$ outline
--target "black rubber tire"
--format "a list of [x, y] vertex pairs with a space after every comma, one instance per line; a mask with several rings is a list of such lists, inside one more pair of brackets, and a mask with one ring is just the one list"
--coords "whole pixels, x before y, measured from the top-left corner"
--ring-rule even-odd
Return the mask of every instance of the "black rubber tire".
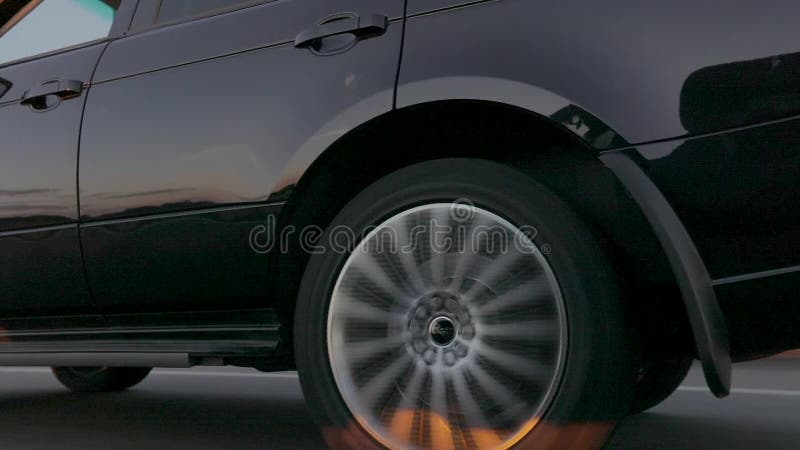
[[109, 392], [125, 390], [143, 381], [152, 369], [137, 367], [98, 367], [94, 368], [88, 367], [53, 367], [52, 371], [62, 385], [75, 392]]
[[513, 448], [518, 449], [592, 449], [600, 447], [606, 442], [617, 422], [629, 412], [635, 373], [627, 317], [611, 265], [589, 228], [555, 195], [531, 178], [504, 165], [481, 160], [461, 159], [442, 159], [409, 166], [380, 179], [349, 202], [331, 223], [319, 242], [326, 249], [325, 253], [312, 255], [301, 283], [295, 318], [295, 347], [297, 367], [305, 398], [329, 446], [334, 449], [381, 448], [356, 422], [340, 396], [328, 360], [326, 340], [327, 312], [332, 289], [348, 255], [331, 249], [327, 238], [333, 227], [348, 226], [358, 234], [367, 227], [376, 225], [401, 210], [426, 203], [465, 199], [504, 218], [517, 226], [532, 225], [539, 231], [533, 241], [541, 248], [546, 243], [552, 250], [546, 257], [561, 285], [568, 323], [568, 341], [565, 369], [553, 402], [538, 425]]
[[631, 406], [631, 414], [638, 414], [654, 407], [661, 403], [674, 393], [686, 377], [692, 365], [693, 358], [686, 356], [677, 356], [673, 358], [650, 362], [644, 365], [639, 372], [635, 390], [634, 399]]

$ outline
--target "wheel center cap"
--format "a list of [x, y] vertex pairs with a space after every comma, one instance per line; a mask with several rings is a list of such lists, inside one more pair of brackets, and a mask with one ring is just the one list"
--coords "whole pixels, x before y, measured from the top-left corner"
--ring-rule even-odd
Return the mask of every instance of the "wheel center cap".
[[441, 347], [446, 347], [453, 343], [457, 334], [456, 325], [451, 318], [444, 316], [439, 316], [432, 320], [429, 327], [429, 333], [434, 344]]

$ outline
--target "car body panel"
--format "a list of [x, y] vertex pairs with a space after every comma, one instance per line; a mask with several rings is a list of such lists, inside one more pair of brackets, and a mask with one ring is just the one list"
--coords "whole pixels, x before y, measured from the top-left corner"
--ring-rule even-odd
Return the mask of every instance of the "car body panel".
[[275, 212], [278, 205], [267, 206], [249, 205], [237, 207], [196, 210], [190, 213], [98, 222], [83, 226], [81, 232], [87, 272], [94, 296], [104, 314], [146, 313], [164, 311], [204, 311], [216, 309], [244, 309], [267, 305], [269, 300], [266, 270], [266, 255], [253, 250], [249, 242], [251, 231], [258, 226], [265, 227], [269, 216]]
[[772, 355], [779, 351], [800, 348], [800, 336], [797, 330], [797, 319], [800, 315], [800, 304], [796, 287], [800, 281], [800, 267], [793, 270], [768, 276], [748, 278], [734, 282], [714, 285], [718, 300], [725, 316], [728, 320], [728, 327], [731, 340], [731, 351], [737, 360], [744, 361]]
[[713, 279], [717, 279], [792, 266], [800, 265], [800, 214], [800, 119], [790, 119], [725, 133], [640, 146], [635, 151], [641, 156], [640, 164], [665, 195], [691, 234]]
[[[466, 78], [492, 80], [458, 89], [464, 98], [486, 99], [493, 94], [482, 86], [523, 84], [531, 87], [521, 91], [515, 103], [545, 116], [553, 116], [553, 97], [601, 119], [603, 128], [616, 132], [620, 139], [584, 139], [593, 147], [601, 149], [712, 132], [800, 113], [797, 90], [800, 61], [796, 56], [800, 32], [793, 19], [800, 13], [799, 3], [784, 1], [767, 8], [756, 2], [739, 0], [726, 3], [723, 9], [715, 2], [680, 1], [676, 2], [646, 3], [627, 2], [615, 8], [605, 3], [585, 2], [578, 7], [574, 3], [497, 0], [408, 18], [403, 59], [398, 88], [398, 107], [444, 96], [437, 88], [451, 81], [457, 84]], [[708, 89], [708, 84], [731, 79], [737, 73], [744, 74], [735, 90], [742, 102], [726, 105], [715, 100], [715, 106], [741, 108], [737, 115], [694, 114], [688, 123], [685, 109], [725, 95], [724, 89]], [[563, 124], [583, 137], [589, 125], [578, 116]], [[550, 92], [542, 101], [527, 92]], [[496, 101], [504, 101], [508, 95], [501, 95]]]
[[488, 0], [408, 0], [407, 5], [407, 12], [408, 16], [411, 16], [428, 13], [435, 11], [483, 2]]
[[[349, 12], [360, 14], [380, 13], [387, 16], [390, 21], [403, 18], [403, 0], [347, 0], [331, 5], [326, 2], [305, 2], [301, 5], [299, 0], [267, 1], [261, 4], [177, 24], [143, 26], [141, 31], [115, 43], [103, 60], [95, 76], [95, 83], [147, 72], [292, 42], [299, 33], [334, 14]], [[209, 85], [208, 89], [223, 87], [230, 91], [232, 85]]]
[[[730, 353], [734, 360], [750, 360], [799, 346], [800, 340], [792, 320], [797, 310], [794, 284], [800, 276], [800, 242], [795, 237], [798, 231], [800, 203], [800, 119], [790, 118], [720, 133], [642, 145], [626, 150], [605, 152], [599, 157], [604, 160], [608, 155], [626, 154], [656, 186], [680, 219], [703, 260], [691, 267], [709, 271], [702, 279], [713, 291], [727, 324], [728, 334], [716, 344], [730, 343]], [[691, 320], [692, 310], [687, 308]]]
[[85, 280], [76, 225], [38, 228], [19, 232], [0, 233], [0, 284], [3, 288], [0, 297], [0, 314], [7, 316], [33, 316], [91, 314], [95, 309]]
[[83, 274], [77, 227], [78, 215], [77, 182], [76, 178], [79, 130], [86, 95], [64, 101], [48, 111], [38, 111], [19, 102], [25, 91], [55, 78], [88, 81], [106, 44], [97, 44], [69, 51], [23, 61], [0, 68], [0, 77], [11, 83], [11, 88], [0, 101], [0, 124], [3, 129], [0, 171], [0, 284], [3, 288], [0, 297], [0, 315], [91, 313], [93, 306]]
[[[390, 22], [385, 34], [358, 42], [352, 49], [336, 55], [321, 56], [292, 45], [295, 34], [338, 12], [382, 13], [390, 17], [402, 17], [402, 0], [368, 1], [356, 0], [330, 5], [323, 3], [312, 5], [297, 1], [271, 2], [184, 23], [153, 28], [113, 42], [99, 64], [82, 131], [80, 167], [82, 234], [87, 272], [102, 312], [121, 313], [146, 307], [148, 311], [203, 310], [231, 308], [263, 308], [271, 305], [265, 278], [256, 279], [260, 269], [266, 275], [265, 255], [254, 253], [248, 242], [250, 230], [265, 223], [270, 212], [281, 204], [272, 193], [281, 191], [336, 139], [354, 127], [391, 110], [403, 22]], [[226, 283], [202, 284], [192, 280], [213, 278], [215, 273], [228, 273]], [[108, 263], [123, 255], [138, 259], [127, 266]], [[162, 258], [176, 263], [171, 267], [149, 264]], [[141, 283], [146, 281], [164, 288], [157, 293]], [[233, 297], [226, 291], [232, 285], [241, 287]], [[231, 217], [228, 207], [246, 207]]]

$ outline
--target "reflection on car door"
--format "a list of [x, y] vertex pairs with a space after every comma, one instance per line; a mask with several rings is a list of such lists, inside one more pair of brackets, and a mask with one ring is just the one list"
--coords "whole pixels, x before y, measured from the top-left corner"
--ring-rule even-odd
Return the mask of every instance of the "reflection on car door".
[[[403, 0], [351, 0], [336, 2], [298, 0], [274, 2], [211, 2], [244, 5], [175, 23], [173, 11], [165, 23], [141, 1], [134, 23], [145, 22], [144, 28], [111, 44], [99, 64], [85, 117], [81, 145], [80, 167], [82, 240], [88, 275], [99, 307], [108, 314], [269, 308], [265, 256], [250, 250], [248, 233], [281, 205], [267, 201], [279, 175], [295, 152], [336, 115], [367, 98], [376, 97], [374, 116], [390, 110], [400, 48], [401, 26], [390, 24], [383, 35], [370, 37], [331, 56], [319, 56], [308, 49], [295, 47], [295, 38], [335, 13], [348, 12], [392, 19], [402, 17]], [[192, 14], [203, 9], [192, 3]]]
[[[118, 2], [82, 1], [45, 0], [41, 1], [0, 2], [0, 314], [10, 317], [32, 314], [40, 315], [85, 314], [94, 311], [84, 275], [77, 228], [78, 213], [76, 175], [79, 131], [86, 93], [84, 82], [88, 82], [106, 43], [91, 43], [103, 39], [109, 34]], [[64, 14], [70, 14], [69, 26], [51, 27], [56, 23], [63, 23]]]

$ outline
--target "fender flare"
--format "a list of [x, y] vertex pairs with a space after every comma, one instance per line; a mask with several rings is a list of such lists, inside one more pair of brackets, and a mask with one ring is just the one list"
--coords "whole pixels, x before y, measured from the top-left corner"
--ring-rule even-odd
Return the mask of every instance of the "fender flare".
[[729, 337], [725, 320], [715, 293], [710, 276], [701, 257], [684, 225], [659, 189], [634, 160], [623, 152], [610, 152], [599, 155], [599, 159], [612, 171], [634, 199], [655, 233], [665, 252], [677, 281], [691, 325], [698, 354], [708, 386], [717, 397], [724, 397], [730, 394], [732, 364], [731, 359]]

